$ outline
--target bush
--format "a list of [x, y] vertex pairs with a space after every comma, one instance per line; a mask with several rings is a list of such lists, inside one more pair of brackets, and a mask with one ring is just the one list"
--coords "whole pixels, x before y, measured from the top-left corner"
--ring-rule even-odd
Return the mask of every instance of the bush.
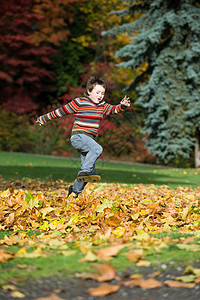
[[28, 116], [24, 115], [19, 115], [2, 110], [0, 113], [0, 150], [3, 151], [22, 151], [29, 152], [32, 146], [31, 136], [29, 128], [29, 120]]

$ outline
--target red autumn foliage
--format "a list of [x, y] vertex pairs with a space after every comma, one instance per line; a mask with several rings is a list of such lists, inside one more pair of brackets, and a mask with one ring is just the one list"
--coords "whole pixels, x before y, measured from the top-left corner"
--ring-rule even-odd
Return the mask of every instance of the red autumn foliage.
[[51, 81], [54, 76], [52, 72], [46, 68], [45, 64], [50, 64], [50, 57], [56, 52], [51, 46], [43, 45], [36, 47], [31, 43], [31, 35], [37, 22], [43, 18], [30, 12], [33, 4], [33, 0], [26, 0], [10, 1], [2, 0], [0, 4], [0, 13], [1, 51], [0, 60], [2, 68], [0, 74], [1, 96], [2, 107], [7, 110], [19, 113], [25, 113], [37, 108], [37, 106], [34, 101], [42, 91], [44, 91], [48, 89], [46, 82]]
[[[2, 0], [0, 3], [0, 39], [1, 43], [0, 58], [1, 69], [0, 76], [1, 100], [2, 108], [12, 112], [20, 113], [24, 113], [37, 109], [37, 103], [44, 100], [44, 95], [50, 95], [54, 88], [53, 82], [55, 75], [51, 69], [52, 58], [56, 52], [54, 45], [58, 45], [63, 39], [67, 40], [67, 34], [69, 31], [64, 21], [65, 17], [69, 17], [68, 22], [72, 22], [73, 16], [72, 4], [75, 0], [68, 1], [67, 3], [62, 2], [56, 3], [44, 1], [24, 0]], [[66, 6], [70, 7], [70, 11], [66, 10]], [[60, 14], [66, 11], [66, 15]], [[49, 16], [52, 20], [48, 20]]]

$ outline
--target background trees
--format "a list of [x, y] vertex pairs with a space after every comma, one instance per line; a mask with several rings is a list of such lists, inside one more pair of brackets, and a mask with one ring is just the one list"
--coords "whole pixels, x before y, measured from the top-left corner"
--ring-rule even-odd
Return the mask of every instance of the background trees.
[[116, 57], [120, 57], [124, 59], [120, 66], [131, 69], [135, 69], [146, 63], [146, 67], [143, 72], [134, 78], [127, 90], [137, 89], [139, 96], [136, 103], [144, 109], [145, 113], [143, 133], [147, 135], [146, 142], [147, 149], [161, 161], [167, 163], [177, 157], [188, 158], [193, 150], [196, 149], [196, 167], [200, 167], [199, 139], [200, 119], [200, 111], [199, 98], [200, 84], [199, 80], [200, 64], [199, 56], [200, 52], [200, 6], [198, 1], [191, 0], [163, 1], [158, 0], [150, 1], [144, 0], [131, 3], [128, 9], [117, 12], [117, 15], [122, 16], [141, 14], [138, 18], [132, 22], [113, 28], [106, 33], [109, 36], [121, 33], [128, 33], [131, 38], [131, 42], [116, 52]]
[[[33, 123], [37, 115], [53, 109], [69, 101], [75, 96], [81, 95], [85, 87], [85, 82], [92, 73], [107, 80], [108, 89], [107, 100], [117, 104], [124, 94], [123, 89], [131, 96], [132, 102], [137, 98], [136, 105], [125, 114], [116, 118], [109, 118], [103, 122], [100, 131], [100, 141], [108, 154], [145, 161], [150, 158], [141, 141], [141, 136], [145, 135], [147, 149], [161, 161], [166, 163], [170, 162], [177, 163], [180, 159], [190, 157], [192, 152], [196, 149], [196, 166], [200, 166], [199, 143], [200, 139], [199, 128], [200, 117], [199, 108], [199, 83], [198, 78], [199, 68], [199, 2], [193, 0], [163, 1], [158, 0], [150, 1], [144, 0], [135, 2], [115, 0], [106, 1], [72, 0], [68, 1], [62, 0], [55, 1], [47, 0], [3, 0], [0, 4], [0, 41], [1, 45], [0, 56], [1, 119], [13, 118], [12, 128], [19, 127], [21, 121], [27, 128], [27, 134], [24, 134], [23, 126], [11, 137], [17, 141], [10, 143], [8, 122], [1, 122], [0, 143], [0, 150], [31, 151], [35, 152], [50, 151], [47, 153], [62, 154], [71, 151], [65, 146], [64, 137], [69, 135], [72, 122], [72, 117], [58, 121], [58, 126], [53, 123], [42, 131], [36, 131], [31, 124], [31, 115]], [[142, 133], [140, 133], [142, 116], [144, 121]], [[52, 140], [51, 147], [47, 148], [48, 140]], [[102, 37], [102, 31], [107, 31], [107, 35]], [[36, 140], [43, 146], [36, 147]], [[22, 115], [29, 113], [28, 119]], [[117, 13], [110, 13], [113, 9]], [[27, 141], [23, 140], [26, 135]]]
[[[115, 24], [120, 24], [125, 20], [120, 16], [110, 15], [111, 9], [118, 9], [128, 7], [118, 0], [104, 1], [72, 0], [68, 1], [62, 0], [55, 1], [47, 0], [3, 0], [0, 4], [0, 27], [1, 43], [0, 62], [1, 66], [0, 81], [1, 93], [0, 104], [1, 108], [0, 115], [0, 149], [7, 151], [29, 151], [39, 153], [69, 155], [71, 150], [64, 138], [69, 137], [73, 120], [72, 116], [52, 123], [44, 128], [35, 130], [34, 123], [37, 116], [53, 109], [69, 101], [75, 96], [82, 95], [87, 80], [92, 73], [107, 80], [108, 89], [107, 100], [117, 104], [124, 94], [121, 90], [126, 87], [133, 77], [135, 71], [122, 68], [116, 68], [116, 63], [121, 60], [114, 58], [114, 52], [121, 46], [125, 46], [130, 40], [126, 33], [120, 34], [116, 37], [104, 38], [101, 33]], [[135, 111], [131, 110], [125, 115], [103, 121], [100, 130], [100, 142], [105, 148], [105, 154], [113, 157], [143, 160], [148, 154], [141, 144], [138, 126], [141, 116]], [[128, 22], [133, 17], [124, 17]], [[134, 91], [130, 96], [134, 99]], [[110, 141], [115, 141], [116, 145]]]
[[2, 0], [0, 4], [0, 36], [1, 40], [0, 61], [1, 68], [0, 77], [1, 99], [2, 108], [15, 112], [22, 113], [30, 112], [37, 108], [38, 102], [45, 102], [51, 95], [54, 89], [53, 85], [55, 81], [55, 74], [52, 68], [53, 58], [57, 50], [56, 48], [62, 40], [67, 40], [69, 32], [65, 18], [67, 18], [68, 22], [72, 22], [73, 18], [73, 10], [75, 10], [73, 4], [78, 0], [65, 1], [59, 0], [55, 2], [47, 0], [8, 0], [10, 1]]

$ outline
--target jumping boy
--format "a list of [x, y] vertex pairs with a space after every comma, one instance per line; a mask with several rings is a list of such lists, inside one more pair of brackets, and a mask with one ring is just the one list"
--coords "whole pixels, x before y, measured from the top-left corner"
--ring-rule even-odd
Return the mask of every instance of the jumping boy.
[[105, 116], [121, 113], [130, 106], [130, 102], [129, 97], [124, 97], [118, 105], [111, 105], [103, 101], [106, 89], [106, 85], [104, 81], [94, 76], [91, 76], [88, 81], [86, 87], [86, 96], [76, 98], [67, 104], [38, 118], [36, 122], [40, 125], [43, 125], [50, 120], [65, 116], [69, 114], [74, 114], [75, 117], [70, 140], [73, 147], [79, 151], [81, 159], [81, 169], [78, 173], [78, 175], [73, 184], [69, 187], [68, 198], [71, 193], [75, 199], [82, 192], [87, 182], [98, 182], [101, 178], [100, 176], [94, 174], [96, 160], [99, 158], [103, 150], [101, 146], [97, 143], [98, 131], [100, 123]]

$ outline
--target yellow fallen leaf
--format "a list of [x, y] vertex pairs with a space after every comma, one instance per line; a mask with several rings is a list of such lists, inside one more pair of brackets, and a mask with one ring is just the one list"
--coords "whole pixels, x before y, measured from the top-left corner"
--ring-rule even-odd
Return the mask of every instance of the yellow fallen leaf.
[[11, 194], [10, 190], [8, 189], [0, 193], [0, 196], [3, 198], [9, 197]]
[[121, 238], [125, 233], [125, 231], [126, 231], [124, 227], [118, 226], [120, 227], [118, 227], [114, 230], [111, 232], [116, 235], [117, 238]]
[[197, 276], [200, 276], [200, 269], [192, 267], [193, 266], [189, 266], [185, 268], [187, 269], [184, 270], [184, 274], [193, 274]]
[[42, 218], [43, 218], [50, 212], [54, 210], [55, 210], [55, 208], [49, 207], [45, 207], [41, 209], [40, 208], [41, 215], [42, 213]]
[[141, 274], [137, 273], [132, 275], [129, 277], [132, 279], [139, 279], [143, 277]]
[[142, 230], [136, 230], [137, 235], [133, 237], [135, 238], [134, 239], [141, 241], [145, 240], [148, 241], [149, 241], [151, 237], [150, 236], [148, 233]]
[[88, 250], [84, 258], [80, 259], [81, 262], [90, 261], [88, 262], [93, 262], [98, 260], [98, 257], [90, 250]]
[[31, 252], [26, 252], [26, 248], [23, 248], [17, 251], [16, 255], [17, 257], [30, 258], [40, 257], [45, 256], [42, 252], [42, 250], [39, 246], [38, 248], [35, 248], [37, 249]]
[[8, 284], [6, 285], [1, 286], [2, 289], [7, 291], [8, 290], [17, 290], [17, 287], [13, 285]]
[[176, 280], [181, 281], [186, 283], [189, 282], [194, 282], [194, 281], [196, 277], [195, 275], [191, 274], [189, 275], [182, 276], [176, 277], [175, 278]]
[[133, 220], [137, 220], [139, 216], [139, 213], [134, 213], [136, 214], [132, 214], [131, 217]]
[[23, 298], [26, 296], [24, 294], [17, 290], [13, 291], [12, 291], [10, 295], [12, 296], [10, 297], [19, 298]]
[[41, 229], [45, 231], [49, 228], [49, 224], [48, 221], [44, 221], [44, 223], [40, 226], [40, 230]]
[[189, 207], [185, 207], [182, 212], [182, 217], [183, 221], [185, 221], [187, 217], [188, 213], [190, 209]]

